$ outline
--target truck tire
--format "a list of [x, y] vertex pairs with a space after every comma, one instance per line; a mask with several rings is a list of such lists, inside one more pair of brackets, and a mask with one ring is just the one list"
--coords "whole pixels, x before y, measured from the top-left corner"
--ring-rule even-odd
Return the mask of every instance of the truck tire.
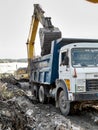
[[68, 101], [66, 94], [66, 93], [63, 89], [59, 94], [59, 96], [58, 101], [60, 110], [63, 115], [66, 116], [69, 114], [70, 110], [70, 101]]
[[33, 90], [33, 94], [36, 99], [38, 99], [38, 89], [39, 89], [37, 85], [34, 85]]
[[45, 92], [45, 90], [43, 86], [40, 86], [39, 91], [39, 100], [41, 103], [45, 103], [46, 99]]

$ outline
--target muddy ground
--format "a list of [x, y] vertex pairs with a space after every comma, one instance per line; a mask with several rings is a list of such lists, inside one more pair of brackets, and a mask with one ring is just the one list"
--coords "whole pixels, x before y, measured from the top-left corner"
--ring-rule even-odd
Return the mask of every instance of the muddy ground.
[[19, 84], [16, 84], [16, 82], [13, 78], [9, 79], [4, 78], [0, 80], [0, 130], [98, 130], [98, 111], [92, 108], [87, 108], [84, 110], [78, 112], [74, 115], [70, 115], [66, 117], [63, 116], [59, 110], [60, 109], [56, 109], [54, 103], [50, 102], [49, 104], [41, 104], [37, 101], [33, 99], [32, 101], [30, 97], [28, 97], [28, 91], [30, 94], [29, 88], [29, 86], [27, 90], [24, 86], [24, 89], [20, 88]]

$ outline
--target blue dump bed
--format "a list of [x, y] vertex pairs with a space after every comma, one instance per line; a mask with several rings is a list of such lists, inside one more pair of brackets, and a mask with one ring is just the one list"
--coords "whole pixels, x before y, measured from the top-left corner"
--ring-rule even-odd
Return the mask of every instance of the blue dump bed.
[[47, 55], [43, 56], [39, 58], [34, 59], [31, 64], [32, 66], [31, 77], [31, 81], [44, 84], [53, 84], [58, 77], [59, 76], [58, 72], [59, 73], [58, 69], [59, 65], [59, 51], [62, 46], [73, 43], [82, 42], [97, 42], [98, 44], [98, 38], [97, 40], [89, 39], [73, 39], [68, 38], [66, 39], [60, 39], [52, 42], [51, 47], [51, 53]]
[[57, 42], [55, 40], [52, 44], [51, 51], [51, 53], [47, 55], [41, 57], [37, 59], [34, 59], [32, 62], [32, 81], [34, 82], [48, 84], [53, 84], [58, 77], [58, 70], [59, 56], [59, 52], [58, 50], [60, 49], [60, 45], [55, 43]]

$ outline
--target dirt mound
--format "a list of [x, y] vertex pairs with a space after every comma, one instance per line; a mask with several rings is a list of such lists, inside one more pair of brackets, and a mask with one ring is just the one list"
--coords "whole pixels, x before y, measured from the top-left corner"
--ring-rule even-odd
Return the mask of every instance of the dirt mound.
[[[0, 82], [0, 130], [93, 130], [91, 129], [96, 130], [98, 129], [97, 123], [98, 119], [98, 113], [94, 111], [88, 109], [84, 111], [79, 113], [76, 115], [72, 115], [65, 117], [62, 115], [61, 114], [59, 110], [55, 108], [56, 107], [51, 104], [41, 104], [36, 101], [32, 100], [29, 97], [26, 91], [26, 86], [23, 90], [24, 84], [20, 89], [17, 85], [13, 85], [12, 82]], [[8, 79], [7, 81], [9, 81]], [[28, 92], [28, 89], [27, 90]]]

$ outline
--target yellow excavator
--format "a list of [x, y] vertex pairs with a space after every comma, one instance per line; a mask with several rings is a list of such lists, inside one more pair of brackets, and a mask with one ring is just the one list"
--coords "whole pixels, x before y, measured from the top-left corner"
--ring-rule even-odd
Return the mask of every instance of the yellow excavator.
[[53, 26], [51, 21], [51, 17], [45, 17], [44, 14], [45, 13], [42, 8], [41, 8], [39, 4], [34, 4], [34, 11], [32, 17], [30, 28], [30, 29], [27, 41], [27, 46], [28, 62], [28, 67], [26, 68], [20, 68], [17, 70], [16, 70], [15, 74], [15, 78], [20, 81], [21, 80], [23, 81], [28, 79], [29, 81], [29, 76], [31, 71], [30, 71], [32, 64], [32, 59], [36, 58], [35, 57], [35, 54], [34, 45], [37, 32], [38, 28], [39, 22], [41, 23], [43, 28], [40, 28], [39, 33], [40, 42], [41, 46], [41, 55], [45, 55], [49, 53], [50, 49], [49, 49], [51, 46], [51, 41], [55, 40], [56, 39], [61, 38], [61, 32], [58, 28]]
[[61, 30], [60, 32], [59, 28], [53, 26], [51, 21], [51, 17], [45, 17], [44, 14], [45, 13], [43, 9], [41, 8], [39, 4], [34, 4], [34, 10], [31, 22], [29, 34], [27, 41], [27, 46], [28, 62], [28, 72], [30, 72], [32, 62], [32, 58], [33, 59], [35, 58], [35, 54], [34, 45], [37, 31], [39, 23], [39, 21], [42, 25], [42, 28], [39, 29], [39, 34], [41, 49], [41, 56], [45, 55], [50, 53], [51, 41], [55, 40], [59, 38], [61, 38]]
[[[61, 31], [57, 28], [53, 26], [51, 21], [51, 17], [45, 17], [44, 14], [45, 13], [43, 9], [41, 8], [39, 4], [34, 4], [34, 10], [31, 22], [29, 34], [27, 42], [27, 46], [28, 62], [28, 67], [26, 68], [20, 68], [15, 71], [15, 78], [20, 81], [21, 80], [27, 80], [28, 82], [29, 78], [30, 72], [32, 59], [35, 57], [35, 53], [34, 46], [36, 36], [38, 28], [39, 22], [42, 24], [43, 28], [42, 27], [39, 31], [40, 38], [41, 48], [41, 55], [44, 55], [49, 53], [51, 41], [56, 39], [61, 38]], [[98, 3], [98, 0], [85, 0], [92, 3]]]

